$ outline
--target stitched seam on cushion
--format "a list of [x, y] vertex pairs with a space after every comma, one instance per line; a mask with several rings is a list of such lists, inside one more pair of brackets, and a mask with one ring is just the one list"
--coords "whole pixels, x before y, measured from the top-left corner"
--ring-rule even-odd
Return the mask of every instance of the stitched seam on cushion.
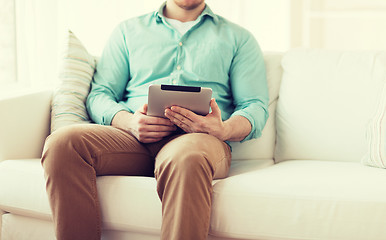
[[382, 166], [386, 167], [386, 163], [384, 157], [382, 153], [382, 146], [384, 146], [386, 145], [383, 145], [382, 140], [383, 139], [382, 134], [385, 134], [381, 131], [383, 130], [382, 125], [383, 127], [383, 120], [385, 115], [386, 107], [386, 98], [384, 94], [383, 93], [386, 92], [386, 81], [384, 84], [382, 93], [383, 99], [383, 103], [381, 107], [383, 107], [382, 113], [379, 122], [380, 126], [379, 127], [379, 151], [380, 159]]
[[[386, 167], [385, 163], [382, 158], [382, 141], [381, 143], [382, 137], [382, 123], [385, 111], [386, 99], [385, 97], [382, 97], [384, 92], [386, 88], [386, 83], [384, 83], [380, 96], [381, 96], [381, 101], [379, 101], [375, 115], [373, 116], [373, 120], [371, 133], [370, 144], [370, 155], [369, 162], [374, 166], [381, 166]], [[376, 143], [378, 142], [379, 144]]]

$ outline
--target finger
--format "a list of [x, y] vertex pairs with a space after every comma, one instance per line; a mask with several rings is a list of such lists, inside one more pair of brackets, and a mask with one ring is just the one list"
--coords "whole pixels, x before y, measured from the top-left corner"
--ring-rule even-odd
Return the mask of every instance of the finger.
[[177, 123], [175, 122], [184, 122], [186, 124], [187, 122], [191, 122], [191, 120], [190, 119], [185, 117], [185, 116], [180, 114], [180, 113], [175, 112], [170, 109], [166, 109], [165, 111], [165, 115], [168, 119], [175, 124]]
[[210, 106], [212, 110], [212, 113], [215, 115], [220, 115], [221, 117], [221, 111], [217, 103], [213, 97], [210, 102]]
[[175, 113], [169, 109], [168, 108], [165, 112], [165, 116], [169, 118], [171, 122], [172, 122], [177, 126], [184, 130], [186, 132], [192, 132], [192, 126], [194, 123], [189, 119], [177, 113]]
[[138, 132], [137, 135], [138, 140], [142, 141], [140, 142], [146, 141], [146, 139], [154, 139], [150, 141], [154, 141], [162, 139], [162, 138], [167, 136], [173, 133], [171, 131], [159, 132], [152, 132], [140, 131], [142, 132]]
[[148, 125], [158, 125], [171, 126], [175, 125], [168, 119], [159, 117], [149, 116], [145, 116], [140, 120], [140, 124], [141, 123]]
[[157, 142], [163, 139], [161, 138], [146, 138], [144, 139], [139, 139], [140, 142], [145, 143], [152, 143]]
[[[177, 126], [186, 132], [191, 132], [191, 126], [184, 122], [184, 120], [180, 120], [177, 118], [170, 116], [169, 115], [171, 122], [172, 122]], [[188, 119], [187, 121], [189, 121], [191, 123]]]
[[190, 121], [194, 122], [198, 120], [198, 115], [191, 111], [187, 109], [180, 107], [176, 106], [172, 106], [170, 109], [172, 112], [177, 113], [176, 117], [179, 119], [181, 119], [181, 117], [179, 117], [179, 115], [190, 120]]
[[139, 138], [143, 139], [148, 138], [162, 138], [171, 134], [173, 132], [167, 131], [163, 132], [141, 132], [143, 133], [139, 134]]
[[138, 110], [141, 112], [141, 113], [146, 115], [147, 113], [148, 104], [145, 104], [142, 106], [143, 107]]
[[193, 133], [194, 131], [191, 126], [188, 125], [182, 122], [180, 122], [176, 124], [179, 128], [181, 128], [184, 132], [189, 133]]
[[172, 126], [158, 125], [147, 125], [139, 129], [142, 131], [145, 132], [172, 132], [178, 129], [176, 127], [174, 124]]

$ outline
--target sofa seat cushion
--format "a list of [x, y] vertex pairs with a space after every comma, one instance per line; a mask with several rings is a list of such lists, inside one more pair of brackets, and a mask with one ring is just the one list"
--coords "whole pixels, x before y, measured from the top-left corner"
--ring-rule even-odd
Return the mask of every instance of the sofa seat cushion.
[[[98, 192], [102, 209], [103, 225], [105, 229], [125, 231], [133, 231], [151, 233], [159, 233], [161, 224], [161, 204], [156, 191], [156, 183], [155, 178], [143, 177], [109, 176], [97, 177]], [[51, 220], [51, 212], [45, 190], [45, 182], [43, 170], [40, 163], [40, 159], [26, 159], [24, 160], [8, 160], [0, 163], [0, 209], [19, 215], [38, 218], [44, 220]], [[273, 165], [273, 159], [268, 160], [255, 160], [233, 161], [231, 167], [230, 176], [236, 176], [251, 171], [267, 167]], [[223, 180], [214, 180], [214, 184]]]
[[235, 238], [258, 239], [338, 239], [343, 240], [386, 239], [386, 229], [383, 225], [386, 221], [386, 192], [384, 186], [375, 183], [386, 183], [386, 176], [384, 169], [370, 168], [354, 162], [334, 162], [310, 160], [289, 160], [270, 167], [227, 178], [215, 184], [214, 189], [214, 199], [212, 212], [211, 233], [217, 236], [226, 236]]
[[48, 219], [51, 217], [51, 213], [45, 189], [45, 182], [43, 170], [39, 159], [24, 159], [22, 160], [9, 160], [0, 162], [0, 209], [17, 214], [27, 216], [32, 216], [44, 219]]

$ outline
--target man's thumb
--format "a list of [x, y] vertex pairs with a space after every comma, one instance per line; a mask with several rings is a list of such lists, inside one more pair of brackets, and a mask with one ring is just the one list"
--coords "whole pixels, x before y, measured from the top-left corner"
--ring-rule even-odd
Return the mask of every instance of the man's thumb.
[[148, 104], [146, 104], [148, 103], [144, 104], [140, 110], [140, 112], [146, 115], [147, 114]]
[[221, 115], [221, 111], [218, 105], [217, 104], [217, 103], [213, 97], [210, 102], [210, 106], [212, 110], [212, 113], [217, 115]]

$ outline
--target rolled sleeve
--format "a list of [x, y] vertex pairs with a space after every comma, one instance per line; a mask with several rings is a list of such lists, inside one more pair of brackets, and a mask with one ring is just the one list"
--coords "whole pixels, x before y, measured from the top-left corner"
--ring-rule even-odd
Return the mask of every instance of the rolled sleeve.
[[235, 110], [231, 116], [238, 115], [245, 117], [251, 124], [252, 128], [249, 134], [244, 139], [244, 141], [260, 137], [264, 127], [268, 118], [268, 106], [269, 98], [265, 67], [263, 55], [258, 44], [252, 35], [246, 31], [243, 35], [243, 40], [241, 42], [233, 59], [230, 74], [230, 78], [232, 89], [233, 101], [235, 106]]
[[112, 120], [117, 113], [124, 110], [124, 111], [128, 111], [127, 107], [126, 107], [122, 104], [114, 104], [112, 108], [110, 108], [106, 109], [106, 110], [102, 117], [102, 120], [101, 124], [106, 125], [111, 125]]
[[98, 62], [91, 86], [91, 90], [86, 102], [87, 109], [91, 119], [98, 124], [106, 125], [110, 125], [112, 120], [116, 113], [123, 110], [127, 110], [127, 107], [122, 102], [123, 98], [129, 78], [129, 68], [128, 53], [124, 36], [119, 25], [113, 32], [103, 52], [99, 62]]

